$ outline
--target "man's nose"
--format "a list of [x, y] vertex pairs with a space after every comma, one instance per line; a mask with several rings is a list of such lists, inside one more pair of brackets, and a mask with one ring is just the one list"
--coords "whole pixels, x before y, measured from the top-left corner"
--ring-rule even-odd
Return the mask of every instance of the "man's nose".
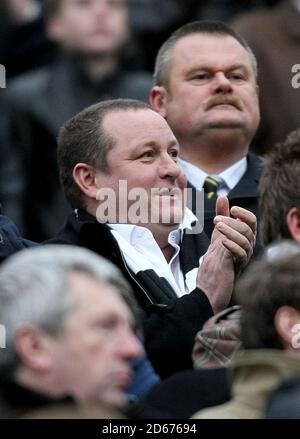
[[144, 354], [144, 350], [143, 346], [141, 342], [132, 330], [128, 330], [124, 335], [123, 340], [120, 340], [120, 349], [122, 350], [124, 357], [128, 358], [129, 359], [134, 359]]
[[93, 4], [94, 12], [96, 15], [100, 15], [106, 14], [110, 12], [110, 0], [94, 0]]
[[159, 168], [159, 173], [161, 178], [169, 178], [167, 177], [177, 178], [180, 174], [182, 171], [178, 163], [168, 154], [166, 154], [162, 159]]
[[223, 72], [217, 72], [215, 75], [213, 83], [214, 90], [214, 93], [231, 93], [233, 90], [232, 85], [230, 81]]

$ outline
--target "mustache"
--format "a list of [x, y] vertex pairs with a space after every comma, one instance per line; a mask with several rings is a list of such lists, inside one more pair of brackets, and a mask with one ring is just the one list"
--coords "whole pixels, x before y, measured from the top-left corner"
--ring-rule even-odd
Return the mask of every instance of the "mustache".
[[242, 111], [242, 105], [240, 100], [238, 97], [231, 95], [215, 95], [208, 100], [205, 107], [205, 110], [208, 110], [216, 105], [225, 104], [231, 105]]

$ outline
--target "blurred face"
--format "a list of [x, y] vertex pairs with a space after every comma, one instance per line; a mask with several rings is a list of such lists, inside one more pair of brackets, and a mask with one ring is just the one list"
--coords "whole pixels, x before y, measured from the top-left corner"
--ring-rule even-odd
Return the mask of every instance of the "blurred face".
[[[177, 141], [165, 120], [157, 113], [149, 109], [133, 111], [117, 111], [109, 113], [103, 120], [103, 127], [106, 132], [111, 134], [116, 143], [108, 154], [108, 165], [110, 170], [106, 173], [97, 170], [97, 185], [99, 189], [106, 188], [112, 188], [116, 195], [116, 207], [119, 214], [122, 208], [128, 212], [127, 223], [137, 224], [134, 217], [130, 215], [134, 210], [134, 203], [143, 200], [141, 213], [146, 214], [147, 218], [141, 220], [140, 225], [146, 226], [151, 230], [155, 227], [153, 218], [157, 219], [157, 224], [161, 224], [165, 227], [172, 227], [181, 221], [184, 209], [183, 190], [186, 186], [186, 177], [177, 162], [179, 146]], [[126, 187], [127, 193], [120, 191], [120, 183], [126, 181]], [[140, 188], [146, 197], [135, 196]], [[126, 207], [123, 200], [127, 197], [128, 201]]]
[[186, 140], [217, 133], [224, 135], [228, 132], [241, 134], [247, 140], [252, 139], [259, 121], [258, 93], [255, 76], [248, 53], [232, 36], [213, 36], [205, 34], [194, 34], [182, 38], [176, 44], [173, 50], [169, 66], [169, 82], [167, 87], [161, 87], [164, 99], [159, 111], [167, 120], [170, 126], [181, 144]]
[[65, 394], [72, 395], [77, 401], [92, 402], [101, 401], [120, 408], [126, 401], [125, 393], [132, 380], [131, 360], [142, 354], [142, 348], [132, 329], [133, 318], [131, 312], [114, 287], [108, 284], [97, 282], [87, 275], [74, 273], [70, 277], [70, 291], [75, 301], [75, 307], [66, 315], [64, 329], [61, 335], [53, 339], [53, 355], [55, 367], [56, 382], [60, 388], [65, 390]]
[[128, 9], [126, 0], [61, 0], [61, 4], [60, 8], [54, 17], [50, 18], [48, 25], [48, 30], [50, 37], [59, 42], [68, 49], [74, 51], [85, 54], [93, 55], [102, 54], [110, 54], [119, 50], [128, 38]]

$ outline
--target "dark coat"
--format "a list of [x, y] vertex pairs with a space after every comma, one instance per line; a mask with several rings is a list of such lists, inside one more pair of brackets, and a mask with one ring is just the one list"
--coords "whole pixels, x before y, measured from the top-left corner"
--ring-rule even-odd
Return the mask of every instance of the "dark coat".
[[300, 377], [298, 376], [286, 381], [277, 389], [274, 392], [271, 396], [267, 405], [266, 416], [267, 419], [300, 419]]
[[30, 247], [37, 246], [38, 244], [23, 238], [20, 234], [15, 224], [11, 220], [11, 219], [5, 216], [0, 214], [0, 262], [4, 261], [6, 258], [20, 250]]
[[22, 386], [7, 377], [2, 377], [0, 380], [0, 419], [9, 419], [22, 417], [30, 414], [37, 410], [54, 406], [59, 404], [72, 402], [71, 398], [55, 399], [47, 395]]
[[[165, 278], [161, 278], [152, 270], [141, 271], [135, 275], [127, 266], [117, 243], [108, 226], [98, 223], [95, 218], [80, 209], [77, 215], [73, 213], [69, 218], [64, 228], [55, 239], [49, 241], [49, 243], [60, 243], [78, 245], [92, 250], [108, 259], [120, 268], [124, 275], [131, 285], [138, 303], [143, 312], [143, 317], [145, 336], [145, 345], [149, 358], [157, 372], [164, 377], [181, 370], [192, 368], [191, 354], [196, 333], [213, 313], [212, 309], [206, 295], [197, 288], [191, 293], [178, 298]], [[188, 234], [184, 236], [180, 253], [181, 265], [184, 275], [199, 265], [199, 257], [204, 254], [209, 244], [207, 237], [203, 234]]]
[[143, 398], [141, 406], [148, 410], [141, 413], [146, 419], [149, 413], [158, 418], [179, 418], [184, 419], [189, 418], [198, 411], [203, 409], [225, 403], [229, 400], [231, 395], [230, 388], [230, 381], [228, 375], [228, 370], [225, 368], [215, 368], [211, 369], [204, 369], [180, 372], [165, 380], [158, 384]]

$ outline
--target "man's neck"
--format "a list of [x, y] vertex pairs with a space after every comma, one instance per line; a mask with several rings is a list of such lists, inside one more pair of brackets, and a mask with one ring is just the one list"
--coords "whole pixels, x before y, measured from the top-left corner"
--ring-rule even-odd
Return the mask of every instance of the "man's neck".
[[237, 139], [224, 136], [224, 137], [219, 136], [212, 139], [196, 139], [193, 141], [186, 142], [179, 140], [181, 147], [181, 153], [180, 155], [182, 159], [200, 168], [205, 172], [209, 174], [219, 174], [240, 160], [247, 155], [249, 147], [247, 143], [235, 140]]
[[109, 76], [114, 74], [118, 69], [119, 64], [118, 59], [115, 55], [110, 55], [104, 56], [98, 55], [100, 56], [89, 56], [84, 58], [82, 62], [82, 67], [86, 74], [92, 81], [96, 81], [101, 79], [101, 78]]
[[52, 378], [46, 377], [42, 374], [36, 374], [27, 368], [22, 366], [18, 368], [15, 374], [15, 382], [24, 387], [34, 392], [44, 394], [50, 398], [58, 398], [62, 396], [62, 389], [59, 389], [54, 383]]
[[178, 225], [155, 224], [145, 225], [152, 233], [154, 238], [161, 250], [167, 262], [170, 262], [175, 251], [173, 246], [170, 244], [168, 240], [170, 232], [178, 227]]
[[[148, 228], [151, 232], [154, 238], [168, 262], [170, 261], [174, 253], [174, 248], [170, 245], [168, 241], [169, 235], [171, 231], [176, 229], [180, 225], [154, 224], [137, 224], [140, 226]], [[98, 206], [93, 203], [86, 207], [86, 211], [95, 217], [96, 217], [97, 207]]]

